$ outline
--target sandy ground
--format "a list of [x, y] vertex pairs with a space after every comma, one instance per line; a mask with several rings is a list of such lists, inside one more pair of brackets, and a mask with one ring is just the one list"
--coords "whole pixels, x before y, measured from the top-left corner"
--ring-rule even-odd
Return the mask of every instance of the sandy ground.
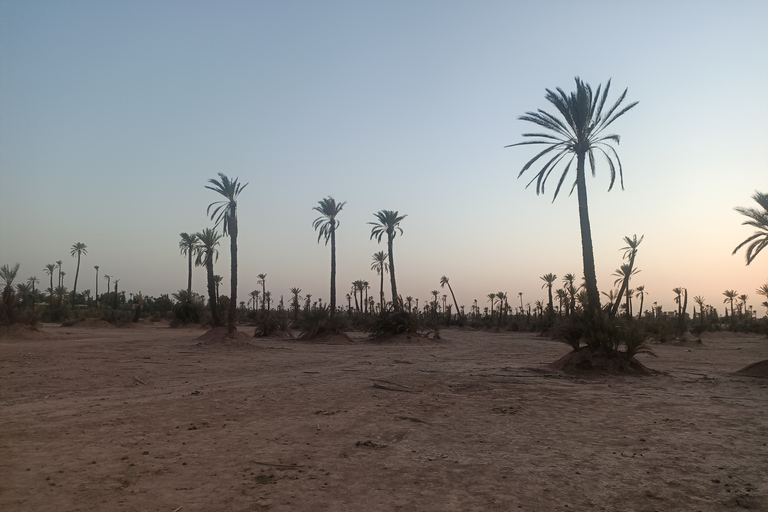
[[249, 511], [253, 510], [346, 511], [558, 511], [677, 511], [768, 510], [768, 379], [733, 376], [733, 372], [768, 356], [768, 338], [726, 334], [704, 337], [702, 346], [654, 345], [659, 357], [639, 356], [646, 365], [663, 373], [648, 377], [572, 377], [551, 370], [548, 365], [570, 350], [565, 345], [528, 334], [444, 331], [441, 342], [322, 344], [280, 339], [253, 340], [249, 349], [196, 344], [203, 330], [149, 324], [134, 328], [43, 326], [43, 334], [6, 334], [0, 341], [0, 511]]

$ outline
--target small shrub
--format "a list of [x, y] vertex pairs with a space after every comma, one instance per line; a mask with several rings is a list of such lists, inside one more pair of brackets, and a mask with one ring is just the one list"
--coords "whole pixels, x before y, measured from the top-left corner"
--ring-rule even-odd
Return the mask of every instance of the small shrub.
[[273, 311], [266, 311], [257, 318], [255, 322], [256, 327], [254, 337], [262, 337], [269, 336], [276, 333], [282, 333], [292, 337], [290, 326], [290, 320], [284, 315], [272, 312]]
[[377, 338], [403, 334], [418, 334], [419, 328], [420, 327], [418, 317], [404, 310], [396, 311], [386, 310], [377, 315], [367, 330], [373, 338]]
[[305, 311], [302, 326], [302, 332], [299, 337], [302, 339], [310, 339], [321, 336], [343, 334], [347, 327], [348, 323], [347, 317], [343, 314], [339, 313], [331, 316], [328, 308], [324, 306]]

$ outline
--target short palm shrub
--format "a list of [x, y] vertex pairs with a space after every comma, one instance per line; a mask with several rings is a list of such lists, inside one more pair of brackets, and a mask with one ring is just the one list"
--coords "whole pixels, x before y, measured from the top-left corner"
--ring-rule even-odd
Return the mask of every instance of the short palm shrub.
[[348, 326], [348, 320], [346, 316], [342, 314], [330, 315], [330, 311], [328, 307], [324, 306], [313, 308], [304, 312], [302, 324], [301, 322], [302, 331], [299, 337], [301, 339], [310, 339], [323, 336], [335, 335], [339, 335], [344, 333]]
[[255, 321], [256, 328], [254, 333], [254, 337], [264, 337], [276, 334], [280, 334], [293, 337], [290, 329], [291, 325], [290, 319], [284, 314], [278, 313], [271, 311], [267, 311], [257, 317]]
[[418, 334], [420, 327], [420, 323], [417, 314], [410, 313], [404, 310], [389, 310], [387, 309], [378, 314], [369, 326], [367, 330], [372, 338], [379, 338], [403, 334]]

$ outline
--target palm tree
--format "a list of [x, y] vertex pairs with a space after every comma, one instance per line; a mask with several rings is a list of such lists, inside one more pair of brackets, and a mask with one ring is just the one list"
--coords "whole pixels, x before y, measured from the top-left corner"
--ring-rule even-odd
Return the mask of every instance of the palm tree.
[[545, 149], [528, 161], [519, 173], [518, 178], [544, 155], [554, 154], [528, 184], [535, 182], [537, 194], [542, 193], [548, 177], [557, 165], [570, 156], [555, 190], [553, 201], [557, 196], [576, 157], [576, 178], [570, 190], [577, 189], [584, 270], [588, 300], [587, 307], [592, 315], [600, 311], [600, 298], [597, 285], [589, 215], [586, 182], [586, 162], [588, 158], [593, 177], [595, 173], [595, 153], [602, 154], [607, 160], [610, 171], [609, 192], [615, 183], [617, 162], [621, 186], [623, 190], [623, 171], [620, 159], [612, 143], [619, 144], [620, 136], [612, 134], [604, 135], [604, 130], [621, 116], [635, 106], [637, 101], [619, 109], [626, 96], [626, 89], [612, 107], [603, 116], [603, 111], [610, 87], [609, 79], [601, 96], [601, 85], [594, 93], [589, 85], [576, 77], [576, 91], [568, 95], [560, 87], [555, 92], [547, 89], [546, 99], [556, 107], [563, 120], [542, 110], [528, 112], [518, 119], [531, 122], [551, 132], [549, 133], [524, 133], [525, 141], [507, 146], [534, 145], [545, 145]]
[[290, 292], [293, 296], [292, 304], [294, 309], [294, 319], [297, 320], [298, 316], [299, 308], [299, 304], [301, 289], [297, 287], [290, 288]]
[[[757, 294], [765, 296], [768, 300], [768, 282], [757, 289], [756, 292]], [[767, 299], [766, 301], [761, 304], [767, 308], [768, 308], [768, 301]]]
[[568, 295], [564, 288], [559, 288], [554, 292], [559, 302], [559, 316], [562, 317], [563, 313], [563, 303], [565, 302], [567, 309], [568, 301]]
[[494, 302], [496, 297], [496, 293], [489, 293], [489, 294], [485, 296], [488, 298], [491, 304], [490, 306], [491, 318], [493, 317], [495, 312], [494, 307]]
[[98, 296], [99, 298], [98, 291], [98, 281], [99, 275], [98, 277], [100, 267], [98, 265], [94, 266], [94, 267], [96, 271], [96, 280], [95, 291], [95, 295], [94, 297], [97, 302], [97, 306], [98, 304]]
[[741, 311], [742, 307], [745, 314], [747, 313], [747, 305], [746, 303], [749, 297], [745, 294], [741, 294], [743, 295], [739, 295], [738, 299], [741, 301], [741, 306], [740, 304], [739, 308]]
[[72, 257], [77, 257], [77, 266], [75, 279], [73, 289], [73, 303], [76, 296], [76, 292], [79, 273], [79, 269], [81, 257], [82, 254], [87, 254], [87, 247], [84, 243], [78, 242], [72, 246], [70, 253]]
[[[365, 300], [364, 302], [366, 306], [365, 311], [367, 313], [369, 309], [368, 307], [369, 301], [368, 295], [368, 291], [370, 288], [369, 282], [366, 280], [362, 280], [361, 298], [363, 290], [365, 294]], [[373, 307], [371, 304], [370, 311], [373, 312]], [[370, 303], [373, 304], [373, 298], [371, 297]]]
[[180, 235], [179, 247], [181, 254], [188, 257], [188, 275], [187, 300], [191, 300], [192, 294], [192, 258], [199, 253], [199, 243], [198, 234], [196, 233], [189, 234], [183, 231]]
[[107, 296], [110, 291], [110, 282], [111, 276], [106, 274], [104, 274], [103, 278], [108, 281], [107, 290]]
[[258, 279], [257, 284], [261, 284], [262, 288], [262, 306], [261, 308], [263, 312], [265, 310], [266, 292], [265, 286], [267, 274], [263, 273], [262, 274], [258, 274]]
[[387, 254], [383, 251], [374, 252], [372, 259], [371, 270], [375, 270], [380, 277], [380, 301], [382, 309], [383, 310], [385, 306], [385, 297], [383, 289], [384, 277], [384, 273], [389, 270], [389, 266], [387, 262]]
[[635, 258], [637, 253], [637, 248], [644, 238], [643, 234], [638, 241], [636, 234], [631, 239], [627, 236], [623, 238], [627, 246], [621, 249], [624, 251], [623, 258], [628, 259], [629, 274], [625, 274], [625, 278], [620, 287], [616, 301], [611, 312], [611, 316], [615, 316], [617, 312], [623, 295], [629, 285], [629, 280], [631, 276], [635, 274], [634, 267]]
[[27, 279], [27, 284], [31, 287], [31, 291], [34, 295], [36, 283], [37, 284], [39, 284], [39, 280], [36, 276], [32, 276]]
[[643, 309], [644, 297], [646, 294], [644, 285], [641, 285], [637, 287], [635, 296], [641, 300], [639, 309], [638, 320], [641, 320], [642, 318]]
[[626, 290], [626, 301], [627, 317], [631, 318], [630, 304], [631, 296], [626, 286], [628, 285], [630, 278], [641, 271], [638, 269], [633, 269], [630, 263], [625, 263], [618, 269], [616, 269], [612, 275], [619, 277], [614, 281], [614, 285], [618, 285], [621, 283], [622, 287], [617, 295], [616, 299], [611, 307], [611, 311], [610, 316], [615, 316], [620, 302], [622, 290]]
[[330, 312], [331, 317], [335, 314], [336, 304], [336, 257], [335, 236], [336, 230], [340, 223], [336, 218], [343, 208], [346, 202], [337, 203], [333, 197], [329, 196], [317, 202], [318, 206], [312, 208], [321, 214], [313, 223], [313, 227], [318, 233], [318, 244], [321, 238], [325, 238], [325, 244], [327, 247], [329, 239], [331, 243], [331, 253]]
[[736, 211], [748, 218], [742, 225], [749, 225], [758, 228], [756, 232], [736, 247], [732, 254], [734, 254], [742, 247], [748, 244], [746, 255], [746, 264], [749, 265], [764, 247], [768, 246], [768, 194], [756, 191], [752, 197], [759, 205], [760, 209], [755, 208], [735, 207]]
[[116, 309], [118, 306], [118, 284], [120, 279], [115, 279], [114, 282], [114, 295], [115, 293], [114, 300], [114, 308]]
[[451, 294], [457, 314], [459, 315], [460, 326], [463, 325], [463, 316], [461, 313], [455, 297], [455, 295], [449, 282], [449, 278], [443, 275], [440, 280], [441, 289], [442, 288], [447, 285]]
[[0, 278], [6, 283], [2, 292], [3, 305], [5, 305], [7, 317], [10, 324], [13, 324], [15, 320], [13, 313], [13, 307], [15, 299], [15, 294], [13, 286], [13, 282], [17, 276], [20, 264], [16, 263], [13, 267], [9, 267], [9, 265], [5, 264], [0, 267]]
[[[734, 310], [733, 301], [737, 298], [738, 294], [735, 290], [727, 290], [722, 293], [726, 297], [723, 302], [725, 303], [730, 302], [731, 317], [735, 316], [734, 315]], [[726, 312], [727, 314], [727, 309]]]
[[376, 222], [367, 222], [375, 227], [372, 228], [370, 239], [376, 238], [379, 244], [384, 234], [387, 234], [387, 241], [391, 287], [393, 307], [395, 311], [400, 311], [400, 303], [397, 292], [393, 251], [393, 241], [398, 231], [402, 235], [403, 231], [399, 224], [407, 215], [400, 216], [397, 211], [382, 210], [374, 214], [377, 220]]
[[[206, 270], [206, 280], [213, 327], [221, 326], [222, 323], [218, 303], [218, 295], [214, 272], [214, 264], [218, 257], [219, 253], [217, 248], [222, 237], [214, 229], [206, 228], [202, 232], [192, 235], [188, 235], [182, 232], [182, 242], [185, 238], [193, 243], [186, 245], [186, 250], [190, 255], [194, 252], [196, 256], [195, 266], [205, 266]], [[187, 298], [188, 300], [192, 300], [191, 287], [191, 269], [190, 269]]]
[[434, 290], [430, 292], [433, 296], [433, 303], [432, 301], [433, 307], [433, 311], [436, 313], [438, 309], [438, 301], [439, 291], [435, 290]]
[[44, 269], [45, 273], [49, 275], [50, 277], [50, 289], [49, 289], [51, 296], [51, 304], [52, 302], [52, 298], [54, 289], [53, 284], [53, 275], [57, 266], [54, 264], [47, 264]]
[[230, 337], [234, 337], [235, 329], [235, 318], [237, 310], [237, 238], [238, 234], [237, 201], [238, 196], [248, 184], [241, 185], [237, 178], [231, 180], [222, 173], [218, 173], [220, 180], [210, 179], [209, 184], [205, 188], [212, 190], [222, 195], [226, 199], [212, 203], [208, 207], [207, 212], [215, 222], [215, 227], [222, 223], [223, 227], [223, 234], [230, 237], [231, 271], [230, 279], [231, 283], [231, 292], [228, 317], [227, 332]]
[[541, 288], [547, 288], [548, 292], [548, 312], [551, 316], [554, 312], [553, 305], [552, 287], [557, 277], [555, 274], [549, 273], [539, 278], [546, 283]]
[[62, 264], [63, 264], [62, 260], [56, 260], [56, 265], [58, 269], [58, 286], [63, 286], [62, 275]]

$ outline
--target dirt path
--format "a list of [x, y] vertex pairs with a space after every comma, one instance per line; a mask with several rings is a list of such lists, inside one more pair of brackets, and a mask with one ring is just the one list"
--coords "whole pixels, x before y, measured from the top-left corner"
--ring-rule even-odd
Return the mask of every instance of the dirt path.
[[254, 341], [250, 350], [195, 345], [201, 329], [174, 329], [149, 325], [132, 329], [45, 327], [42, 339], [0, 339], [0, 511], [194, 511], [307, 510], [550, 511], [554, 510], [671, 511], [768, 510], [768, 379], [732, 376], [734, 371], [768, 356], [768, 339], [751, 336], [705, 337], [703, 347], [655, 346], [659, 359], [640, 356], [645, 364], [666, 374], [649, 377], [571, 377], [551, 371], [547, 365], [568, 351], [567, 346], [526, 334], [443, 331], [443, 341], [417, 344], [376, 344], [326, 345], [274, 339]]

